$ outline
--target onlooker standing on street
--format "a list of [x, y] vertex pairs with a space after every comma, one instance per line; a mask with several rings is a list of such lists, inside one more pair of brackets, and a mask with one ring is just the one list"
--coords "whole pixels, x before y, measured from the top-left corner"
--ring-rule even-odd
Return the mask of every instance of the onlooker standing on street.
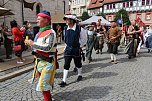
[[63, 32], [60, 25], [57, 25], [57, 42], [59, 45], [62, 41], [62, 36]]
[[1, 49], [1, 44], [3, 41], [3, 37], [2, 30], [2, 26], [0, 26], [0, 47]]
[[33, 40], [34, 38], [34, 36], [32, 26], [28, 21], [25, 21], [24, 23], [25, 25], [24, 26], [26, 30], [25, 32], [25, 36], [24, 34], [25, 40], [28, 36], [28, 40], [29, 39]]
[[109, 50], [111, 58], [111, 62], [115, 64], [117, 63], [117, 60], [116, 55], [118, 52], [118, 47], [120, 43], [121, 31], [117, 26], [116, 22], [112, 22], [111, 24], [111, 28], [109, 29], [107, 33], [107, 37], [109, 44]]
[[[1, 42], [3, 42], [3, 40], [2, 29], [0, 25], [0, 50], [1, 48]], [[0, 62], [4, 62], [4, 60], [2, 59], [0, 59]], [[0, 53], [0, 55], [1, 55], [1, 54]]]
[[64, 51], [64, 58], [65, 62], [64, 64], [63, 79], [61, 83], [59, 84], [61, 88], [62, 87], [66, 86], [66, 80], [68, 75], [69, 67], [70, 69], [71, 60], [74, 59], [75, 66], [78, 68], [78, 76], [77, 81], [78, 81], [82, 80], [82, 76], [81, 72], [82, 70], [81, 55], [81, 51], [80, 47], [81, 49], [86, 43], [87, 39], [87, 35], [80, 26], [76, 24], [76, 21], [77, 19], [75, 15], [66, 15], [65, 14], [64, 19], [66, 22], [68, 26], [65, 27], [64, 32], [64, 37], [66, 45], [66, 47]]
[[[56, 34], [54, 30], [52, 29], [50, 24], [51, 22], [51, 17], [50, 12], [44, 10], [38, 14], [37, 20], [37, 24], [40, 28], [39, 33], [37, 33], [36, 38], [35, 36], [34, 42], [31, 40], [25, 40], [25, 43], [28, 45], [32, 46], [35, 53], [36, 58], [35, 65], [36, 74], [37, 74], [39, 78], [39, 82], [38, 82], [36, 90], [42, 92], [44, 99], [44, 101], [52, 101], [51, 93], [50, 92], [51, 86], [53, 86], [54, 75], [55, 71], [56, 68], [54, 64], [56, 51], [56, 45], [57, 47], [56, 40]], [[36, 77], [32, 78], [35, 79], [35, 78]]]
[[14, 38], [15, 46], [20, 45], [21, 45], [21, 50], [17, 51], [15, 51], [15, 55], [18, 57], [17, 62], [18, 63], [23, 63], [22, 53], [24, 50], [25, 46], [24, 41], [24, 37], [23, 36], [25, 32], [25, 29], [23, 28], [21, 28], [21, 30], [16, 26], [18, 26], [16, 21], [14, 20], [10, 22], [10, 24], [12, 29], [12, 33], [14, 36]]
[[9, 31], [8, 26], [2, 26], [2, 31], [4, 38], [4, 46], [6, 50], [6, 59], [11, 59], [12, 57], [11, 58], [13, 45], [12, 33]]

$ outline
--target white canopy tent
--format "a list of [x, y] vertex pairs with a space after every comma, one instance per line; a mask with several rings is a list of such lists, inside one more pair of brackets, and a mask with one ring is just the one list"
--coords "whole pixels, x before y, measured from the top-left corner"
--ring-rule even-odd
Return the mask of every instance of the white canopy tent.
[[112, 24], [101, 16], [97, 16], [95, 15], [90, 18], [84, 21], [80, 22], [80, 24], [92, 24], [93, 22], [97, 22], [99, 20], [97, 19], [101, 19], [101, 25], [111, 26], [109, 25]]

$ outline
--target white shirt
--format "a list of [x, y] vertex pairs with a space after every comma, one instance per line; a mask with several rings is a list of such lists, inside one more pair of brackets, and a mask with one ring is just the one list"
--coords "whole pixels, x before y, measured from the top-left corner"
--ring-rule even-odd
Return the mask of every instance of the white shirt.
[[88, 35], [93, 35], [95, 33], [92, 31], [88, 30]]
[[151, 36], [152, 34], [152, 29], [148, 29], [147, 32], [148, 36]]

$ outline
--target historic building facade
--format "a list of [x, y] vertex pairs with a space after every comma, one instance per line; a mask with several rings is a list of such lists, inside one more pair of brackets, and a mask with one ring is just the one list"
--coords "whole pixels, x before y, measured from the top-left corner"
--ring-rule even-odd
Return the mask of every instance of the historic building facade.
[[[107, 20], [111, 21], [114, 20], [115, 16], [115, 13], [119, 11], [121, 9], [126, 9], [124, 10], [128, 11], [129, 17], [130, 17], [130, 21], [133, 22], [137, 17], [141, 18], [142, 21], [147, 25], [152, 24], [152, 0], [91, 0], [91, 1], [88, 7], [89, 13], [90, 15], [94, 14], [98, 14], [100, 12], [105, 13], [103, 14], [107, 14], [106, 15]], [[90, 11], [94, 11], [93, 13]], [[96, 11], [98, 12], [95, 12]]]
[[87, 7], [89, 15], [91, 16], [97, 14], [98, 14], [103, 11], [103, 0], [91, 0], [88, 7]]
[[[4, 16], [6, 17], [0, 17], [0, 24], [4, 22], [7, 24], [5, 25], [9, 25], [9, 22], [13, 20], [13, 19], [17, 21], [19, 25], [23, 25], [22, 24], [24, 18], [24, 21], [28, 21], [32, 24], [35, 25], [36, 23], [36, 17], [37, 13], [38, 13], [42, 10], [46, 10], [50, 11], [52, 16], [58, 13], [58, 12], [62, 12], [64, 13], [68, 11], [69, 9], [69, 0], [2, 0], [0, 3], [1, 7], [4, 3], [5, 5], [3, 7], [7, 8], [13, 11], [10, 11], [14, 13], [14, 15]], [[32, 4], [33, 6], [33, 11], [32, 8]], [[25, 1], [24, 3], [21, 1]], [[22, 6], [22, 4], [23, 3], [24, 6]], [[23, 7], [23, 11], [22, 8], [22, 7]], [[26, 8], [29, 7], [31, 8]]]
[[77, 16], [81, 16], [84, 11], [87, 11], [87, 7], [90, 1], [91, 0], [71, 0], [71, 12], [72, 14], [76, 14]]

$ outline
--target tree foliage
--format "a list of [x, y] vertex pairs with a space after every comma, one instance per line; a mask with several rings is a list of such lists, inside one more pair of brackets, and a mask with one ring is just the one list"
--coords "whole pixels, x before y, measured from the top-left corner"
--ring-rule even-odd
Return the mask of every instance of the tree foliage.
[[106, 15], [104, 13], [100, 12], [101, 13], [97, 14], [97, 16], [101, 16], [106, 19]]
[[130, 25], [131, 22], [130, 21], [129, 16], [127, 11], [123, 9], [121, 9], [115, 14], [115, 18], [114, 21], [118, 21], [116, 20], [121, 19], [121, 15], [122, 16], [123, 24]]
[[89, 16], [88, 12], [83, 12], [81, 17], [80, 17], [82, 20], [83, 21], [91, 17]]

